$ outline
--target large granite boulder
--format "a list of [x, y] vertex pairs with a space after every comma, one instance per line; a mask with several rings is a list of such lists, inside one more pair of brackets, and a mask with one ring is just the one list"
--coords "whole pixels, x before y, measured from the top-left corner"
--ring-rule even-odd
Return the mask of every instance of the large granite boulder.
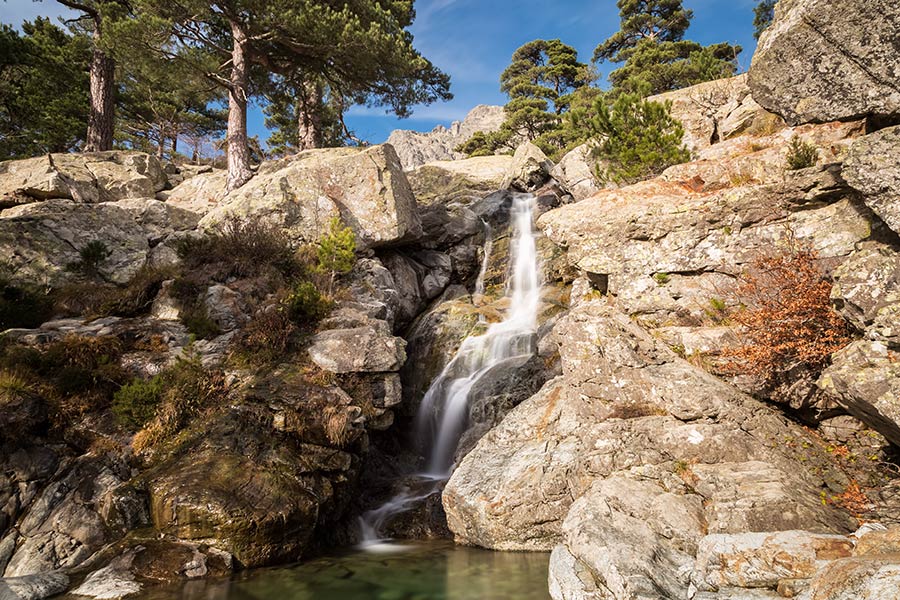
[[[461, 461], [442, 495], [448, 523], [458, 542], [505, 550], [549, 550], [563, 539], [563, 522], [574, 501], [591, 489], [618, 499], [630, 494], [606, 491], [614, 482], [647, 477], [661, 480], [650, 495], [677, 494], [702, 517], [704, 534], [797, 529], [843, 533], [851, 527], [848, 516], [820, 503], [820, 494], [827, 482], [847, 482], [812, 445], [791, 448], [773, 441], [790, 437], [803, 440], [809, 434], [727, 384], [677, 358], [662, 341], [657, 340], [601, 298], [592, 295], [585, 281], [579, 281], [571, 293], [577, 304], [557, 325], [552, 338], [558, 342], [564, 375], [548, 382], [538, 394], [518, 406]], [[595, 541], [615, 539], [621, 531], [615, 519], [597, 527], [607, 527]], [[597, 555], [593, 560], [617, 561], [614, 553]], [[647, 512], [637, 507], [627, 509], [645, 520]], [[659, 500], [659, 506], [670, 506], [671, 502]]]
[[454, 160], [464, 158], [463, 154], [456, 152], [456, 148], [467, 141], [478, 131], [489, 132], [497, 131], [505, 120], [505, 110], [499, 106], [479, 105], [472, 109], [463, 121], [455, 121], [450, 127], [438, 126], [432, 132], [426, 133], [404, 130], [394, 130], [386, 142], [394, 147], [405, 170], [411, 170], [430, 162]]
[[650, 101], [670, 103], [672, 116], [683, 124], [685, 131], [683, 141], [686, 147], [693, 152], [698, 152], [721, 141], [746, 133], [754, 133], [779, 127], [780, 119], [768, 113], [753, 100], [747, 82], [747, 75], [743, 74], [732, 78], [701, 83], [693, 86], [649, 97]]
[[[14, 473], [14, 481], [20, 482], [26, 493], [14, 496], [11, 502], [21, 502], [27, 510], [4, 537], [14, 543], [2, 574], [6, 577], [21, 577], [45, 573], [77, 566], [118, 536], [126, 522], [132, 527], [146, 525], [146, 513], [138, 506], [123, 511], [126, 495], [122, 491], [131, 473], [123, 463], [87, 456], [60, 464], [58, 456], [51, 451], [26, 446], [9, 455], [2, 463], [5, 471]], [[67, 467], [55, 478], [57, 465]]]
[[12, 204], [58, 198], [87, 203], [106, 202], [129, 198], [151, 198], [166, 186], [167, 181], [158, 159], [152, 155], [136, 152], [110, 151], [106, 152], [66, 154], [50, 154], [29, 159], [0, 162], [0, 204]]
[[577, 202], [591, 196], [600, 191], [604, 187], [595, 175], [594, 168], [596, 161], [591, 155], [591, 146], [586, 143], [568, 152], [550, 172], [551, 177], [557, 181]]
[[403, 339], [394, 337], [386, 323], [376, 321], [371, 325], [345, 329], [337, 329], [324, 331], [313, 337], [308, 349], [309, 356], [320, 368], [333, 373], [350, 373], [369, 372], [374, 373], [399, 371], [406, 359], [405, 349], [406, 343]]
[[810, 246], [823, 258], [842, 258], [854, 251], [858, 243], [871, 237], [874, 225], [854, 193], [825, 167], [803, 172], [787, 173], [781, 183], [735, 187], [717, 191], [699, 192], [681, 182], [656, 179], [617, 190], [606, 190], [588, 199], [553, 210], [540, 217], [537, 224], [550, 239], [566, 249], [569, 262], [604, 282], [602, 291], [616, 295], [626, 311], [665, 325], [677, 317], [703, 318], [711, 297], [720, 297], [746, 265], [773, 248], [786, 248], [793, 240]]
[[513, 162], [512, 157], [504, 155], [477, 157], [452, 161], [433, 162], [418, 167], [409, 173], [408, 177], [414, 193], [419, 203], [424, 205], [457, 203], [470, 204], [502, 188], [506, 176]]
[[554, 165], [538, 147], [530, 142], [525, 142], [517, 148], [510, 166], [501, 184], [500, 189], [509, 189], [520, 192], [533, 192], [542, 186], [549, 178]]
[[[290, 378], [279, 379], [277, 386], [256, 381], [244, 401], [218, 408], [211, 415], [194, 420], [162, 462], [141, 476], [149, 492], [152, 521], [157, 531], [185, 541], [208, 544], [234, 556], [237, 566], [248, 568], [297, 560], [308, 548], [315, 530], [338, 519], [349, 498], [350, 482], [355, 478], [359, 463], [355, 455], [342, 449], [362, 433], [351, 425], [360, 410], [351, 408], [346, 394], [309, 385], [298, 375], [294, 383]], [[333, 422], [323, 431], [326, 419]]]
[[900, 232], [900, 127], [892, 127], [877, 132], [859, 139], [850, 149], [849, 154], [844, 164], [844, 176], [850, 185], [863, 194], [865, 203], [895, 232]]
[[897, 31], [900, 27], [900, 6], [893, 0], [790, 0], [777, 3], [774, 21], [761, 37], [749, 73], [749, 85], [755, 100], [766, 109], [782, 116], [791, 124], [851, 119], [868, 116], [895, 118], [900, 115], [900, 64], [897, 60]]
[[124, 283], [155, 256], [154, 251], [173, 233], [190, 230], [196, 226], [200, 216], [150, 198], [88, 204], [64, 199], [56, 199], [16, 206], [0, 212], [0, 247], [12, 271], [19, 277], [33, 281], [57, 283], [73, 276], [71, 267], [80, 260], [80, 252], [91, 242], [101, 242], [109, 255], [97, 265], [101, 277], [117, 283]]
[[162, 192], [158, 195], [170, 205], [192, 212], [205, 215], [216, 208], [220, 204], [227, 194], [227, 171], [220, 169], [199, 174], [184, 181], [169, 191]]
[[330, 219], [338, 217], [355, 232], [358, 250], [414, 240], [421, 235], [421, 226], [416, 209], [416, 201], [395, 152], [390, 145], [381, 145], [363, 149], [343, 148], [304, 151], [295, 156], [263, 164], [254, 178], [222, 199], [200, 222], [201, 227], [213, 227], [229, 218], [259, 218], [283, 228], [291, 239], [298, 242], [314, 242], [327, 229]]
[[818, 383], [821, 388], [833, 395], [848, 412], [883, 435], [894, 444], [900, 446], [900, 363], [897, 359], [897, 353], [880, 341], [859, 340], [833, 355], [832, 365], [825, 370]]

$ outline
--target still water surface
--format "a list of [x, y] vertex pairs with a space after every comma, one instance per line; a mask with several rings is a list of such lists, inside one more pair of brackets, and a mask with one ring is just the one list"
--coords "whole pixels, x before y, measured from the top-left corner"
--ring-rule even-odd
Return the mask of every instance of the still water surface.
[[401, 548], [394, 547], [381, 552], [359, 551], [314, 560], [295, 567], [258, 570], [223, 581], [198, 581], [179, 588], [159, 588], [140, 595], [140, 600], [548, 600], [547, 583], [549, 555], [538, 553], [503, 553], [456, 546], [447, 542], [411, 542]]

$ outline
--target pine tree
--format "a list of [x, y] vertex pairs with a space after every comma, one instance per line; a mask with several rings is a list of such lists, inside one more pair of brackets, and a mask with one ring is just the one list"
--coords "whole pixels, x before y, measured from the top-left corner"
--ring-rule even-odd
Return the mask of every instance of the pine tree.
[[601, 180], [622, 184], [631, 184], [657, 175], [671, 165], [683, 163], [690, 159], [690, 153], [682, 144], [684, 129], [680, 122], [673, 118], [670, 113], [671, 103], [661, 103], [644, 100], [641, 94], [621, 93], [610, 107], [604, 98], [597, 99], [592, 113], [584, 115], [576, 125], [587, 132], [589, 138], [594, 140], [593, 155], [603, 166], [598, 169], [597, 175]]
[[771, 24], [774, 19], [774, 11], [777, 0], [761, 0], [754, 9], [754, 37], [758, 40], [762, 34]]
[[594, 62], [606, 61], [625, 64], [609, 74], [613, 94], [643, 92], [651, 95], [733, 75], [737, 69], [737, 57], [742, 48], [723, 43], [705, 47], [695, 42], [683, 39], [693, 16], [692, 10], [682, 8], [682, 0], [618, 0], [622, 29], [596, 48], [594, 55]]
[[358, 103], [386, 106], [400, 117], [409, 115], [412, 105], [450, 98], [448, 76], [437, 69], [414, 48], [412, 36], [406, 29], [413, 21], [413, 1], [358, 0], [338, 3], [321, 0], [135, 0], [144, 32], [142, 39], [147, 46], [174, 60], [188, 62], [227, 91], [229, 106], [228, 131], [228, 189], [235, 189], [253, 177], [247, 132], [247, 107], [249, 100], [263, 88], [270, 74], [285, 76], [298, 72], [308, 73], [312, 80], [323, 78], [342, 95]]
[[524, 139], [534, 142], [550, 155], [562, 147], [559, 132], [562, 122], [561, 116], [568, 110], [576, 91], [588, 85], [594, 79], [587, 65], [579, 62], [576, 49], [557, 40], [536, 40], [523, 45], [514, 52], [511, 63], [501, 75], [501, 90], [511, 98], [505, 107], [506, 118], [499, 132], [479, 133], [457, 149], [472, 156], [492, 154], [505, 147], [511, 149], [516, 142]]
[[352, 270], [355, 263], [355, 252], [356, 246], [355, 237], [352, 229], [344, 226], [339, 218], [335, 217], [329, 223], [329, 229], [319, 240], [317, 251], [319, 270], [330, 277], [328, 293], [329, 297], [333, 292], [334, 282], [337, 276], [348, 273]]
[[32, 22], [23, 22], [21, 34], [8, 25], [0, 25], [0, 161], [13, 158], [23, 158], [51, 152], [66, 152], [82, 147], [85, 140], [89, 106], [88, 90], [89, 86], [88, 71], [91, 59], [91, 41], [86, 36], [68, 33], [45, 18], [39, 18]]
[[273, 132], [267, 141], [271, 155], [280, 156], [312, 148], [337, 147], [344, 146], [348, 140], [356, 140], [344, 124], [343, 113], [347, 100], [339, 95], [323, 80], [314, 81], [301, 76], [289, 78], [276, 77], [270, 83], [270, 90], [265, 93], [266, 105], [264, 109], [266, 127]]
[[618, 0], [617, 5], [620, 11], [621, 26], [620, 30], [596, 48], [593, 59], [596, 63], [601, 61], [622, 62], [627, 60], [629, 54], [643, 40], [658, 42], [676, 42], [682, 40], [693, 16], [693, 11], [683, 8], [681, 0]]
[[90, 108], [85, 147], [85, 151], [103, 151], [112, 149], [114, 136], [116, 91], [115, 77], [116, 63], [111, 51], [113, 43], [106, 31], [115, 21], [126, 18], [130, 14], [131, 7], [128, 0], [57, 0], [61, 5], [82, 13], [75, 23], [91, 35], [92, 43], [92, 57], [90, 67]]
[[186, 135], [214, 136], [224, 132], [227, 115], [214, 103], [221, 98], [220, 88], [179, 63], [171, 64], [145, 53], [136, 54], [119, 52], [117, 56], [121, 71], [116, 132], [117, 144], [156, 154], [160, 158], [167, 156], [176, 159], [179, 138]]

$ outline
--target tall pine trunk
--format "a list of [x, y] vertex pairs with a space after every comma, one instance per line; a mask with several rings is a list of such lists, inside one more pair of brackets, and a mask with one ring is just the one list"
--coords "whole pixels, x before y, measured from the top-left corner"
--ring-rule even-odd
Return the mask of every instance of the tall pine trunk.
[[233, 47], [232, 52], [232, 68], [230, 80], [228, 121], [227, 126], [227, 161], [228, 165], [227, 188], [230, 191], [240, 187], [252, 178], [253, 174], [250, 167], [250, 154], [247, 131], [247, 93], [249, 82], [247, 58], [247, 37], [237, 22], [231, 21]]
[[300, 150], [313, 149], [321, 147], [322, 141], [321, 107], [323, 96], [322, 86], [317, 82], [304, 82], [303, 87], [303, 92], [300, 96], [300, 106], [298, 124], [298, 145]]
[[90, 73], [90, 99], [91, 103], [85, 151], [91, 152], [111, 150], [113, 145], [114, 125], [114, 91], [115, 61], [100, 48], [101, 24], [100, 19], [97, 15], [94, 19], [93, 46], [93, 52]]

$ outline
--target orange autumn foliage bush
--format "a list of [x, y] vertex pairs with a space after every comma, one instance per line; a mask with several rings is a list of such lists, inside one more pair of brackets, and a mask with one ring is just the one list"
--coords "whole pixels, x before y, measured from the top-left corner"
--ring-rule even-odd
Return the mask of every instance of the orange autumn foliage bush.
[[817, 265], [815, 252], [795, 251], [774, 256], [761, 256], [752, 263], [736, 291], [737, 300], [743, 308], [731, 316], [732, 321], [740, 325], [743, 331], [743, 345], [725, 352], [729, 362], [726, 369], [732, 372], [757, 376], [772, 384], [777, 383], [780, 375], [798, 366], [802, 366], [817, 372], [826, 366], [832, 354], [851, 342], [849, 326], [832, 307], [830, 299], [832, 284]]

